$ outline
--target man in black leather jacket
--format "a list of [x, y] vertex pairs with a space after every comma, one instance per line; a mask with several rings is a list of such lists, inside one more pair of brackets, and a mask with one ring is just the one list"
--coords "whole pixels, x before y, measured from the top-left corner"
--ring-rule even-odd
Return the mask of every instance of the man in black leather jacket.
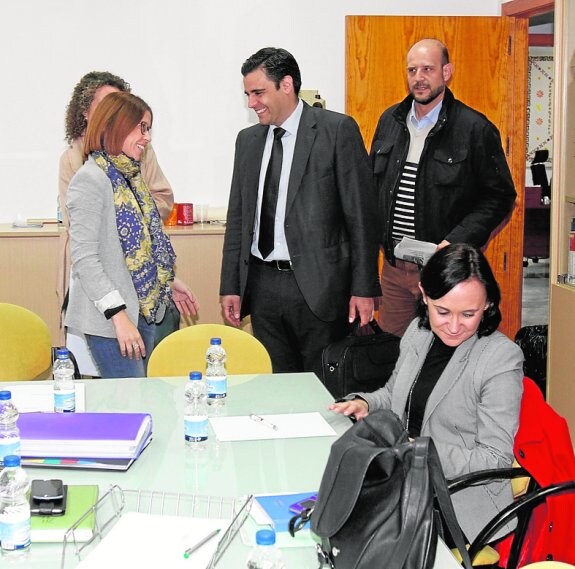
[[396, 259], [393, 253], [394, 246], [405, 236], [434, 243], [440, 248], [452, 242], [466, 242], [481, 248], [487, 241], [491, 233], [512, 210], [516, 194], [497, 128], [485, 116], [457, 100], [447, 87], [452, 71], [447, 48], [439, 40], [425, 39], [412, 46], [407, 55], [407, 82], [410, 93], [402, 102], [389, 108], [381, 115], [371, 146], [371, 158], [378, 191], [381, 240], [385, 258], [381, 281], [383, 297], [379, 312], [380, 325], [387, 331], [401, 336], [415, 315], [416, 300], [419, 295], [419, 268], [416, 264]]

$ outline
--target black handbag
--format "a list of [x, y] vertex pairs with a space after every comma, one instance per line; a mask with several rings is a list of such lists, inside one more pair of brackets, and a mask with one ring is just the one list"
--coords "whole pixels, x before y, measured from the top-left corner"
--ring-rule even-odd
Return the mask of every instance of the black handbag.
[[400, 338], [385, 332], [380, 328], [375, 320], [371, 321], [367, 327], [359, 328], [359, 320], [355, 320], [348, 336], [325, 347], [322, 353], [321, 372], [321, 381], [335, 399], [341, 398], [352, 392], [371, 392], [385, 385], [392, 373], [399, 355], [399, 348]]
[[[456, 519], [448, 489], [433, 441], [428, 437], [418, 437], [411, 442], [400, 420], [393, 412], [385, 410], [371, 413], [364, 419], [356, 423], [333, 444], [321, 483], [317, 500], [311, 514], [311, 530], [323, 540], [317, 555], [325, 566], [338, 569], [431, 569], [434, 565], [437, 540], [442, 528], [438, 513], [442, 516], [449, 531], [462, 556], [466, 569], [472, 569], [461, 530]], [[305, 512], [303, 518], [310, 518], [310, 512]]]

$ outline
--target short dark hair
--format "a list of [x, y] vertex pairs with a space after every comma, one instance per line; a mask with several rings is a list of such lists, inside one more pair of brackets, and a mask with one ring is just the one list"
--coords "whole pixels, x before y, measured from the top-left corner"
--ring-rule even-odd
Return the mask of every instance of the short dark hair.
[[[486, 291], [488, 307], [484, 312], [477, 331], [478, 337], [487, 336], [496, 330], [502, 318], [499, 306], [501, 298], [500, 289], [487, 260], [481, 251], [471, 245], [463, 243], [456, 243], [447, 246], [434, 253], [422, 270], [420, 277], [421, 286], [428, 297], [434, 300], [441, 298], [459, 284], [473, 278], [482, 283]], [[417, 306], [417, 313], [419, 317], [419, 326], [430, 329], [428, 310], [421, 297]]]
[[108, 94], [97, 107], [88, 125], [84, 141], [84, 156], [89, 155], [93, 151], [101, 150], [112, 155], [117, 155], [121, 153], [123, 144], [127, 136], [138, 124], [147, 110], [150, 114], [153, 123], [153, 113], [148, 104], [139, 97], [127, 92], [117, 92]]
[[69, 103], [66, 110], [65, 125], [66, 139], [68, 143], [72, 143], [76, 139], [80, 137], [86, 132], [87, 122], [85, 115], [89, 108], [96, 92], [100, 87], [107, 86], [115, 87], [120, 91], [130, 92], [130, 85], [120, 77], [105, 71], [91, 71], [83, 76], [75, 86]]
[[298, 95], [301, 87], [301, 76], [299, 67], [293, 55], [286, 50], [281, 48], [266, 47], [261, 49], [246, 60], [242, 65], [241, 72], [243, 77], [261, 67], [265, 72], [267, 77], [275, 83], [276, 89], [279, 89], [281, 80], [288, 75], [292, 77], [295, 94]]

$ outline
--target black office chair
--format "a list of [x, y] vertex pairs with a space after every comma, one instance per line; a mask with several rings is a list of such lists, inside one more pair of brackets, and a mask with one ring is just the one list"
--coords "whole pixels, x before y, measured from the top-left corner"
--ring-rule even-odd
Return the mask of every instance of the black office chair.
[[530, 477], [524, 494], [520, 496], [515, 492], [516, 500], [493, 518], [484, 528], [470, 546], [469, 551], [472, 562], [476, 556], [504, 526], [516, 518], [517, 526], [510, 536], [500, 541], [496, 547], [502, 559], [496, 567], [515, 569], [521, 564], [554, 559], [571, 563], [575, 563], [575, 550], [571, 544], [575, 529], [575, 458], [567, 424], [544, 400], [543, 395], [535, 382], [525, 376], [523, 383], [523, 396], [521, 407], [519, 428], [515, 441], [514, 450], [517, 464], [529, 465], [531, 472], [523, 467], [488, 470], [468, 474], [451, 481], [448, 487], [452, 493], [474, 484], [484, 483], [493, 480], [516, 479]]
[[[532, 477], [526, 494], [516, 500], [492, 519], [470, 545], [469, 552], [472, 562], [486, 545], [492, 541], [494, 535], [503, 527], [513, 520], [517, 519], [517, 528], [511, 533], [508, 557], [505, 565], [496, 565], [505, 569], [517, 569], [521, 560], [521, 554], [525, 546], [528, 535], [536, 535], [540, 532], [551, 531], [546, 525], [545, 517], [534, 515], [534, 509], [545, 503], [551, 497], [572, 493], [575, 501], [575, 480], [551, 485], [544, 488], [539, 488]], [[481, 483], [491, 480], [509, 479], [529, 476], [528, 472], [522, 467], [499, 470], [489, 470], [468, 474], [450, 482], [449, 488], [452, 493], [474, 484]], [[546, 555], [542, 560], [548, 560], [553, 558]]]

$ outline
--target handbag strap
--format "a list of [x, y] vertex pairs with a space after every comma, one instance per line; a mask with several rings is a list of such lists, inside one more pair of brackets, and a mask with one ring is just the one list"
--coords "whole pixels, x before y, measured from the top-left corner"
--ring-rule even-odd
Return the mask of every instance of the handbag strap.
[[453, 540], [462, 558], [465, 569], [472, 569], [472, 564], [460, 526], [457, 520], [443, 471], [435, 445], [429, 437], [428, 463], [435, 494], [439, 508]]
[[[407, 474], [402, 491], [408, 495], [402, 500], [403, 504], [407, 504], [402, 520], [402, 524], [399, 541], [393, 553], [393, 557], [388, 562], [387, 569], [403, 569], [408, 555], [412, 548], [417, 526], [414, 522], [418, 519], [421, 506], [425, 507], [426, 501], [420, 499], [420, 492], [428, 485], [427, 472], [428, 437], [420, 437], [413, 442], [408, 444], [412, 445], [413, 451], [412, 463], [407, 472]], [[411, 496], [412, 492], [418, 492], [417, 496]]]

